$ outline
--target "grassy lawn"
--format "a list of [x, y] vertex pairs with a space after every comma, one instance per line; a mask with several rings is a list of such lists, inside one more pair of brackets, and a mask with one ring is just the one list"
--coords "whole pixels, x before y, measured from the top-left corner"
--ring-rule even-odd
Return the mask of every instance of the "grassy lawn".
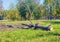
[[[37, 22], [41, 25], [48, 26], [50, 23], [54, 29], [53, 31], [47, 31], [39, 29], [36, 30], [32, 29], [13, 29], [13, 28], [6, 30], [7, 29], [1, 30], [0, 31], [0, 42], [60, 42], [60, 21], [56, 20], [58, 21], [53, 20], [49, 21], [51, 20], [47, 21], [49, 20], [45, 21], [38, 20], [36, 21], [37, 20], [32, 20], [33, 24], [37, 23]], [[31, 22], [27, 21], [0, 21], [0, 25], [3, 24], [10, 24], [17, 25], [21, 23], [25, 23], [29, 24]]]

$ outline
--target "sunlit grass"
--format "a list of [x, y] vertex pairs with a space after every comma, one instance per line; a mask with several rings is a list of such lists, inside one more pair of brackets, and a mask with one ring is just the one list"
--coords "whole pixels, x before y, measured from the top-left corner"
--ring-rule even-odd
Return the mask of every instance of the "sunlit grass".
[[[60, 42], [60, 22], [58, 21], [43, 21], [39, 20], [41, 21], [37, 20], [36, 22], [36, 20], [34, 21], [35, 20], [32, 21], [34, 24], [37, 23], [37, 21], [39, 22], [39, 24], [46, 26], [50, 24], [51, 24], [54, 29], [53, 31], [48, 31], [37, 29], [38, 30], [30, 29], [16, 29], [12, 30], [12, 29], [4, 31], [2, 30], [0, 30], [0, 42]], [[27, 23], [27, 24], [31, 22], [28, 21], [1, 21], [0, 24], [14, 24]]]

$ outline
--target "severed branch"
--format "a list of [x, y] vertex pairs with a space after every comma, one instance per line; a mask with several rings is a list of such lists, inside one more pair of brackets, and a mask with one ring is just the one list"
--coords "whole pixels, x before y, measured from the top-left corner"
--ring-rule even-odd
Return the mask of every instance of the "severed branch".
[[32, 24], [27, 25], [29, 24], [23, 24], [21, 25], [28, 26], [30, 28], [34, 27], [34, 25]]

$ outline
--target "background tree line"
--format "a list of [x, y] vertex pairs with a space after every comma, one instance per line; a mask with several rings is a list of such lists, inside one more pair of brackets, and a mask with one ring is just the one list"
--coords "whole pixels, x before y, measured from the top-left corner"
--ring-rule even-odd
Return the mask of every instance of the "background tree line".
[[[36, 0], [17, 0], [18, 1], [17, 4], [14, 6], [14, 4], [12, 3], [10, 5], [9, 9], [8, 10], [4, 10], [2, 9], [3, 7], [0, 7], [0, 11], [1, 11], [0, 13], [0, 19], [5, 19], [5, 20], [38, 20], [38, 19], [42, 19], [43, 20], [43, 19], [50, 19], [51, 20], [51, 19], [60, 19], [60, 0], [44, 0], [44, 2], [40, 3], [41, 0], [37, 0], [37, 1]], [[1, 4], [0, 6], [2, 6], [2, 3]], [[2, 2], [0, 1], [0, 2]], [[2, 10], [2, 11], [1, 10]]]

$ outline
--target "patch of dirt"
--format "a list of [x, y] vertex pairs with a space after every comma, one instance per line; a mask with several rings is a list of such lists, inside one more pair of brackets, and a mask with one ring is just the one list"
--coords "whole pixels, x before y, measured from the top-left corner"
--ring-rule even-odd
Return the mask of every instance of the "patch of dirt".
[[20, 24], [18, 25], [6, 24], [0, 24], [0, 30], [9, 29], [7, 28], [12, 29], [28, 29], [28, 27]]

